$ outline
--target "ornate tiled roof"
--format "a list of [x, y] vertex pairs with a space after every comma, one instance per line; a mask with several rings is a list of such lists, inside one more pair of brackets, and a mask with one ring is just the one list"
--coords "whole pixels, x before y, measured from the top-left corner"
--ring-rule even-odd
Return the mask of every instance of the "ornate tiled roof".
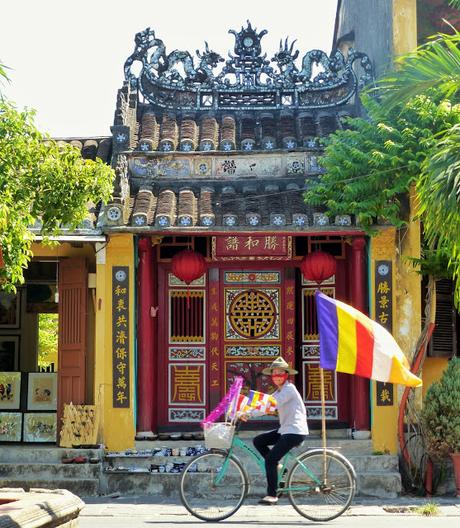
[[141, 188], [129, 202], [129, 209], [126, 215], [123, 202], [119, 200], [109, 205], [100, 219], [100, 224], [109, 229], [123, 226], [161, 231], [176, 228], [187, 231], [188, 228], [205, 230], [254, 230], [289, 231], [322, 228], [329, 226], [342, 228], [353, 226], [355, 220], [349, 215], [342, 215], [330, 219], [321, 207], [314, 207], [305, 203], [301, 195], [305, 187], [304, 180], [296, 178], [277, 183], [249, 182], [215, 183], [204, 185], [194, 185], [186, 187], [179, 183], [175, 185], [159, 185], [154, 188]]
[[249, 23], [239, 31], [229, 30], [235, 37], [234, 49], [226, 61], [206, 43], [204, 52], [197, 51], [195, 56], [186, 51], [166, 52], [166, 46], [150, 28], [135, 35], [135, 50], [127, 59], [124, 67], [125, 83], [119, 93], [115, 121], [112, 131], [118, 151], [162, 152], [220, 151], [224, 152], [308, 148], [319, 138], [326, 136], [340, 127], [342, 117], [353, 114], [353, 98], [361, 86], [372, 78], [372, 65], [367, 55], [350, 49], [347, 56], [336, 50], [329, 56], [318, 49], [304, 53], [301, 62], [294, 42], [284, 41], [270, 60], [262, 51], [261, 39], [268, 31], [258, 31]]
[[139, 111], [141, 116], [137, 128], [139, 132], [135, 140], [133, 150], [141, 152], [161, 151], [166, 152], [180, 151], [184, 152], [199, 151], [207, 152], [216, 150], [227, 152], [238, 150], [245, 151], [269, 151], [279, 149], [290, 150], [315, 147], [319, 139], [342, 127], [343, 119], [350, 115], [350, 107], [345, 107], [339, 110], [301, 112], [285, 111], [246, 112], [235, 115], [224, 114], [220, 116], [211, 114], [199, 115], [190, 112], [182, 116], [171, 113], [162, 114], [154, 111], [150, 106], [144, 106]]
[[67, 143], [72, 145], [79, 149], [84, 159], [96, 160], [96, 157], [107, 163], [110, 163], [112, 152], [112, 137], [94, 137], [90, 138], [74, 137], [68, 137], [66, 138], [53, 138], [59, 143]]
[[346, 57], [334, 49], [330, 56], [319, 50], [308, 51], [300, 60], [294, 42], [284, 41], [270, 60], [262, 51], [261, 40], [267, 31], [258, 31], [249, 23], [239, 31], [230, 30], [236, 40], [233, 51], [226, 61], [205, 42], [205, 49], [194, 56], [186, 51], [167, 52], [164, 44], [149, 27], [135, 36], [135, 49], [124, 65], [125, 81], [118, 93], [112, 138], [66, 139], [80, 148], [84, 157], [108, 159], [117, 172], [113, 201], [103, 207], [97, 219], [97, 227], [104, 230], [211, 232], [215, 230], [261, 230], [280, 231], [351, 228], [354, 220], [349, 214], [330, 219], [323, 209], [303, 203], [304, 182], [320, 177], [322, 170], [318, 161], [323, 149], [323, 138], [344, 126], [344, 118], [355, 114], [355, 97], [360, 86], [372, 78], [372, 64], [365, 54], [350, 49]]

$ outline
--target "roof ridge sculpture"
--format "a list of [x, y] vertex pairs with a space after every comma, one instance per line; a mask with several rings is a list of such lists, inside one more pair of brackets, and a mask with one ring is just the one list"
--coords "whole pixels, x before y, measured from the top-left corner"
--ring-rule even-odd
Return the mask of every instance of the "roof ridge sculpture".
[[[373, 78], [373, 71], [370, 59], [366, 54], [350, 49], [346, 57], [337, 49], [329, 56], [322, 50], [311, 50], [304, 55], [299, 66], [296, 62], [300, 52], [294, 49], [295, 40], [289, 44], [288, 38], [281, 40], [279, 49], [271, 59], [267, 59], [267, 54], [262, 52], [261, 40], [268, 30], [257, 31], [249, 22], [238, 31], [228, 30], [235, 38], [234, 53], [229, 53], [227, 60], [211, 49], [206, 41], [204, 51], [196, 50], [196, 58], [187, 51], [175, 50], [167, 54], [163, 40], [156, 37], [154, 30], [147, 28], [135, 35], [135, 49], [125, 62], [124, 68], [125, 78], [132, 88], [138, 89], [149, 102], [161, 108], [198, 110], [261, 109], [272, 109], [290, 107], [302, 109], [331, 108], [344, 104], [355, 94], [358, 89]], [[133, 65], [140, 62], [140, 71], [135, 75]], [[355, 67], [355, 63], [361, 66], [359, 77]], [[315, 71], [315, 64], [321, 71]]]

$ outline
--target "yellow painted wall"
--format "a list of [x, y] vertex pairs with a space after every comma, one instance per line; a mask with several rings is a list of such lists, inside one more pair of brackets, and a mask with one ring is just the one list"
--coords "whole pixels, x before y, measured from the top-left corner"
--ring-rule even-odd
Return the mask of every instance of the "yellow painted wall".
[[434, 358], [428, 357], [425, 361], [423, 368], [423, 372], [422, 376], [423, 382], [422, 396], [424, 398], [428, 389], [433, 382], [437, 382], [441, 377], [448, 364], [448, 358]]
[[[101, 410], [101, 440], [109, 450], [123, 450], [134, 446], [135, 429], [134, 420], [134, 397], [135, 393], [134, 376], [135, 371], [134, 358], [134, 339], [135, 331], [134, 310], [135, 306], [134, 257], [134, 242], [132, 234], [114, 234], [109, 237], [106, 247], [100, 246], [97, 254], [96, 267], [96, 334], [95, 367], [94, 385], [95, 399]], [[129, 330], [130, 334], [130, 408], [113, 408], [112, 357], [112, 266], [129, 266], [130, 296]]]
[[[390, 227], [381, 229], [379, 235], [371, 239], [370, 254], [371, 313], [374, 317], [375, 290], [375, 260], [392, 260], [393, 266], [393, 334], [404, 353], [410, 358], [421, 329], [421, 279], [411, 266], [407, 257], [420, 258], [420, 223], [416, 221], [410, 223], [406, 229], [398, 230]], [[394, 454], [398, 452], [397, 425], [399, 402], [403, 387], [395, 386], [395, 402], [393, 406], [377, 406], [376, 382], [372, 382], [372, 428], [373, 448], [377, 451], [388, 451]], [[415, 49], [417, 44], [416, 9], [416, 0], [393, 0], [393, 52], [395, 57]], [[415, 210], [415, 201], [413, 191], [410, 198], [411, 212], [412, 217]]]
[[[397, 232], [394, 227], [381, 228], [379, 234], [371, 238], [369, 250], [370, 272], [370, 316], [375, 319], [375, 260], [387, 260], [392, 262], [392, 267], [393, 273], [392, 277], [393, 289], [392, 293], [393, 313], [393, 328], [397, 327], [398, 315], [398, 311], [396, 307], [397, 287], [396, 277], [397, 275], [397, 261], [396, 240]], [[393, 454], [397, 453], [398, 449], [397, 440], [397, 418], [398, 408], [396, 400], [393, 406], [377, 406], [376, 382], [373, 381], [371, 385], [372, 395], [371, 399], [372, 405], [372, 425], [371, 423], [372, 433], [373, 449], [376, 451], [388, 451]], [[397, 394], [395, 387], [395, 400]]]
[[32, 248], [33, 258], [49, 258], [72, 257], [84, 257], [88, 258], [90, 262], [94, 261], [94, 243], [83, 243], [81, 247], [72, 246], [71, 243], [65, 242], [66, 243], [61, 243], [51, 246], [39, 243], [33, 243]]
[[417, 45], [417, 31], [416, 0], [393, 0], [393, 52], [395, 57], [411, 51], [415, 49]]

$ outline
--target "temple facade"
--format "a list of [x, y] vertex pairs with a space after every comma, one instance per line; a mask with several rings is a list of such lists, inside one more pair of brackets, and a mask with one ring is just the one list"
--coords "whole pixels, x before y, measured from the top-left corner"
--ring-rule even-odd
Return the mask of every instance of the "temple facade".
[[[333, 54], [315, 50], [302, 53], [286, 38], [271, 59], [262, 49], [265, 30], [259, 31], [248, 22], [238, 30], [229, 30], [234, 47], [226, 60], [207, 44], [193, 55], [186, 51], [167, 52], [164, 42], [149, 28], [135, 36], [134, 50], [124, 64], [125, 81], [118, 93], [112, 135], [108, 138], [65, 139], [80, 148], [84, 158], [102, 158], [117, 170], [113, 201], [90, 210], [87, 221], [75, 232], [61, 232], [58, 247], [44, 247], [37, 238], [26, 286], [19, 294], [22, 304], [19, 331], [27, 344], [36, 321], [32, 314], [44, 309], [39, 300], [27, 299], [27, 285], [44, 283], [57, 286], [47, 310], [59, 312], [59, 352], [57, 360], [57, 423], [64, 403], [95, 404], [100, 417], [100, 441], [112, 450], [133, 447], [136, 435], [147, 436], [158, 432], [199, 430], [199, 423], [220, 400], [236, 375], [243, 376], [246, 389], [272, 390], [260, 370], [280, 355], [300, 372], [294, 379], [304, 400], [311, 429], [320, 425], [319, 339], [314, 300], [315, 284], [305, 279], [299, 269], [303, 257], [319, 250], [335, 257], [337, 273], [320, 286], [327, 294], [352, 305], [373, 317], [393, 333], [404, 351], [410, 356], [421, 328], [421, 282], [404, 257], [420, 255], [420, 228], [412, 222], [402, 237], [392, 225], [376, 225], [379, 234], [369, 239], [357, 223], [353, 213], [332, 217], [325, 207], [306, 204], [302, 193], [324, 173], [319, 162], [327, 135], [346, 126], [346, 117], [359, 115], [359, 90], [373, 79], [374, 58], [357, 45], [343, 2], [338, 12]], [[374, 382], [358, 377], [326, 371], [326, 417], [329, 428], [369, 431], [376, 450], [397, 452], [398, 387]], [[172, 272], [173, 257], [184, 251], [205, 260], [204, 273], [188, 284]], [[402, 38], [399, 25], [391, 25], [393, 52], [399, 54], [415, 46], [415, 11], [409, 18], [414, 21]], [[37, 367], [31, 342], [20, 353], [19, 369], [30, 372]], [[438, 376], [444, 365], [435, 363], [424, 373], [430, 381]]]

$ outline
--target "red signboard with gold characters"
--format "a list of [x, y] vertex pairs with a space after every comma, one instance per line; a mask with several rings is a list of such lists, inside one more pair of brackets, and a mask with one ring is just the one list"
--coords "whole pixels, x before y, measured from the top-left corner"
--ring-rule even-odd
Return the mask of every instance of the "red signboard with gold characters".
[[272, 235], [230, 235], [222, 236], [212, 237], [212, 256], [213, 260], [231, 261], [232, 260], [289, 260], [292, 256], [292, 237], [288, 236]]

